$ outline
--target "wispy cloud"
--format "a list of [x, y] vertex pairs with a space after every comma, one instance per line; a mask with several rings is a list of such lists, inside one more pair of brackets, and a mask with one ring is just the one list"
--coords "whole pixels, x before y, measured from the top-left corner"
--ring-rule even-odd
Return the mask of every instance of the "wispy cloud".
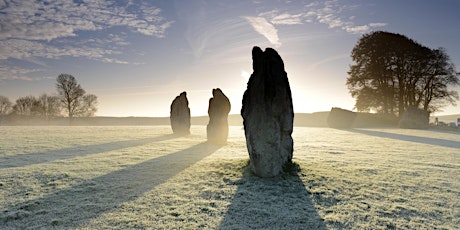
[[130, 3], [126, 5], [117, 5], [117, 1], [105, 1], [101, 0], [91, 1], [82, 1], [82, 3], [77, 3], [74, 1], [68, 1], [52, 0], [44, 2], [38, 1], [10, 1], [6, 0], [3, 4], [1, 11], [0, 18], [2, 22], [2, 32], [0, 35], [0, 40], [11, 38], [33, 40], [50, 40], [63, 37], [76, 36], [76, 31], [91, 31], [104, 29], [115, 26], [124, 26], [142, 34], [159, 37], [163, 37], [166, 29], [170, 26], [172, 22], [165, 19], [160, 15], [161, 10], [145, 3], [136, 6]]
[[330, 0], [328, 1], [315, 1], [304, 6], [304, 8], [300, 8], [288, 10], [276, 9], [260, 13], [255, 17], [244, 17], [251, 25], [255, 31], [267, 38], [272, 44], [278, 47], [282, 44], [279, 38], [277, 27], [289, 25], [301, 25], [307, 23], [319, 23], [327, 25], [331, 29], [337, 29], [354, 34], [360, 34], [368, 32], [372, 29], [385, 26], [388, 24], [381, 22], [371, 22], [367, 24], [358, 25], [354, 22], [356, 18], [355, 16], [344, 16], [353, 12], [353, 10], [360, 7], [359, 5], [348, 6], [337, 0]]
[[294, 15], [286, 13], [283, 13], [272, 18], [271, 21], [273, 24], [290, 25], [303, 24], [302, 21], [303, 14], [296, 14]]
[[272, 44], [276, 47], [277, 47], [281, 46], [281, 42], [279, 41], [278, 32], [276, 28], [264, 18], [262, 17], [245, 17], [243, 18], [247, 19], [250, 24], [254, 29], [257, 32], [262, 35]]
[[60, 47], [48, 45], [46, 43], [42, 43], [38, 41], [32, 41], [17, 39], [8, 39], [4, 41], [0, 40], [0, 44], [1, 50], [0, 55], [0, 59], [9, 59], [7, 58], [23, 59], [31, 57], [40, 57], [50, 59], [56, 59], [63, 56], [80, 57], [85, 57], [94, 60], [102, 60], [107, 55], [112, 54], [116, 54], [116, 51], [100, 48], [96, 48], [84, 46], [80, 47], [66, 46]]
[[9, 80], [14, 80], [31, 81], [40, 80], [48, 77], [35, 78], [27, 76], [27, 74], [42, 71], [42, 69], [24, 69], [19, 67], [13, 66], [8, 66], [4, 65], [6, 66], [0, 66], [0, 84], [2, 81]]
[[[240, 38], [245, 36], [243, 31], [246, 21], [240, 18], [224, 19], [206, 19], [194, 20], [186, 20], [186, 23], [189, 23], [185, 32], [185, 38], [189, 45], [192, 50], [194, 57], [200, 58], [207, 52], [218, 47], [222, 48], [230, 43], [233, 43]], [[221, 43], [224, 38], [228, 42], [226, 45]]]
[[371, 28], [382, 27], [386, 26], [386, 23], [378, 22], [372, 22], [367, 24], [361, 25], [356, 25], [354, 21], [355, 16], [345, 17], [341, 15], [346, 11], [351, 11], [358, 6], [349, 7], [345, 5], [337, 0], [332, 0], [328, 1], [317, 1], [313, 3], [306, 5], [306, 7], [308, 10], [305, 14], [306, 21], [310, 23], [317, 22], [325, 24], [330, 28], [339, 28], [347, 32], [354, 33], [364, 33], [368, 32]]
[[338, 60], [345, 59], [349, 57], [349, 54], [340, 54], [338, 55], [337, 55], [320, 60], [307, 66], [307, 71], [313, 71], [317, 69], [320, 66], [326, 63]]
[[302, 13], [293, 14], [285, 12], [281, 13], [277, 10], [272, 10], [272, 11], [261, 13], [257, 16], [267, 18], [272, 24], [281, 25], [292, 25], [303, 24], [303, 20], [304, 14]]
[[[13, 69], [3, 67], [5, 60], [14, 59], [24, 60], [31, 59], [58, 59], [65, 56], [72, 57], [81, 57], [106, 63], [129, 64], [129, 62], [120, 60], [116, 57], [121, 53], [122, 47], [130, 44], [125, 33], [118, 34], [104, 33], [107, 29], [117, 27], [124, 28], [133, 33], [160, 38], [164, 37], [167, 29], [172, 25], [173, 21], [166, 20], [161, 14], [160, 9], [146, 2], [134, 3], [130, 1], [125, 2], [100, 0], [86, 1], [59, 0], [39, 1], [15, 1], [5, 0], [0, 2], [0, 68], [4, 68], [0, 72], [0, 77], [11, 79], [26, 79], [25, 74], [32, 73], [27, 70], [14, 72]], [[102, 36], [95, 38], [87, 37], [82, 37], [82, 32], [94, 32], [101, 31]]]

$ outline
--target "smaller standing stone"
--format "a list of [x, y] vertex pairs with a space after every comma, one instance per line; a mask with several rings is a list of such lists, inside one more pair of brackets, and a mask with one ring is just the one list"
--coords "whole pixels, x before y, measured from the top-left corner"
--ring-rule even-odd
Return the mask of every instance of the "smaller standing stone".
[[351, 111], [339, 108], [333, 107], [330, 112], [328, 116], [327, 121], [329, 128], [346, 129], [351, 128], [354, 122], [356, 117], [356, 113]]
[[181, 94], [174, 99], [171, 105], [170, 116], [170, 121], [172, 129], [174, 134], [182, 135], [186, 135], [190, 134], [190, 125], [191, 127], [190, 118], [190, 108], [187, 106], [189, 105], [188, 100], [186, 94], [186, 92], [182, 92]]
[[210, 98], [209, 103], [208, 111], [209, 117], [209, 123], [207, 126], [207, 137], [208, 141], [213, 143], [220, 144], [224, 144], [227, 142], [228, 134], [228, 115], [231, 109], [231, 105], [229, 100], [219, 88], [212, 90], [213, 98]]
[[404, 113], [400, 121], [399, 122], [399, 128], [410, 129], [427, 129], [429, 126], [429, 118], [430, 114], [428, 111], [414, 107], [409, 107]]

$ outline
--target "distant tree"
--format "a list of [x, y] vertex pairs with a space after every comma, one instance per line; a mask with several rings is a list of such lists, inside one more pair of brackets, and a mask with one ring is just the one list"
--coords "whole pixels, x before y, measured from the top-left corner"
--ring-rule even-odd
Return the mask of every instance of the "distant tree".
[[97, 96], [93, 94], [87, 94], [83, 96], [79, 109], [79, 116], [87, 117], [92, 116], [94, 116], [97, 111]]
[[7, 97], [0, 95], [0, 115], [4, 115], [8, 114], [11, 110], [12, 108], [12, 104], [10, 100]]
[[96, 107], [97, 103], [97, 97], [91, 94], [85, 95], [85, 90], [77, 83], [76, 79], [72, 75], [66, 74], [60, 74], [57, 79], [57, 83], [56, 85], [59, 97], [63, 107], [69, 118], [81, 116], [93, 116], [97, 109]]
[[408, 107], [416, 107], [431, 111], [435, 111], [448, 104], [454, 104], [458, 97], [457, 92], [448, 89], [448, 87], [459, 85], [458, 74], [443, 48], [432, 50], [402, 35], [379, 31], [363, 35], [353, 49], [351, 57], [356, 64], [350, 66], [349, 76], [346, 83], [351, 94], [356, 100], [355, 108], [359, 111], [375, 110], [380, 113], [401, 115]]
[[27, 96], [25, 97], [21, 97], [16, 100], [16, 104], [13, 107], [13, 112], [18, 115], [31, 116], [37, 115], [38, 113], [37, 109], [38, 101], [34, 96]]
[[61, 111], [61, 105], [60, 98], [57, 96], [51, 96], [45, 93], [41, 95], [40, 95], [38, 99], [38, 102], [36, 110], [37, 110], [39, 115], [44, 118], [48, 119], [52, 117], [56, 117], [60, 115]]
[[85, 92], [72, 75], [66, 74], [60, 74], [57, 79], [57, 83], [56, 85], [58, 93], [63, 106], [67, 113], [69, 118], [74, 117], [77, 113], [78, 107], [79, 109], [81, 99], [85, 93]]

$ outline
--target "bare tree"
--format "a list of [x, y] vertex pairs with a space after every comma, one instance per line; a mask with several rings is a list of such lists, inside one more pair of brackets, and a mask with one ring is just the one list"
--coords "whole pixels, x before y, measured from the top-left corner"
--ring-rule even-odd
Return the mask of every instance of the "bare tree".
[[11, 110], [12, 108], [12, 104], [10, 100], [7, 97], [0, 95], [0, 115], [4, 115], [8, 114]]
[[38, 106], [37, 110], [40, 116], [46, 119], [53, 117], [59, 116], [61, 112], [61, 107], [60, 98], [56, 96], [51, 96], [45, 93], [41, 95], [40, 95], [38, 99]]
[[25, 97], [21, 97], [16, 100], [16, 104], [13, 107], [13, 112], [18, 115], [31, 116], [35, 115], [38, 113], [37, 108], [38, 100], [33, 96], [27, 96]]
[[79, 111], [78, 115], [81, 116], [85, 117], [94, 116], [94, 115], [97, 111], [97, 96], [93, 94], [87, 94], [83, 96], [79, 109]]
[[85, 92], [72, 75], [66, 74], [60, 74], [57, 79], [57, 83], [56, 85], [58, 93], [60, 99], [63, 104], [63, 106], [67, 113], [70, 119], [76, 115], [80, 100], [84, 96]]
[[69, 74], [60, 74], [57, 79], [57, 83], [56, 85], [59, 97], [63, 107], [67, 114], [69, 118], [81, 116], [93, 116], [97, 109], [96, 107], [97, 103], [97, 97], [92, 94], [85, 95], [85, 90], [77, 83], [76, 78]]

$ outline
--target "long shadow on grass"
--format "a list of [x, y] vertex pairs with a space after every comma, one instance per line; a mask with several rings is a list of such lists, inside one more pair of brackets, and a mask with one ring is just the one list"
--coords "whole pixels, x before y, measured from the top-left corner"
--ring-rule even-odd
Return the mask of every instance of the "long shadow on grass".
[[244, 169], [243, 178], [237, 182], [238, 188], [233, 198], [226, 214], [218, 229], [326, 229], [324, 222], [317, 212], [311, 200], [311, 193], [308, 191], [297, 173], [291, 173], [275, 178], [265, 179], [257, 177], [251, 173], [248, 165]]
[[213, 145], [206, 143], [200, 143], [189, 148], [167, 155], [152, 159], [84, 182], [78, 185], [39, 198], [15, 205], [0, 213], [0, 226], [22, 229], [27, 228], [57, 228], [57, 229], [77, 227], [84, 223], [117, 207], [126, 202], [133, 200], [154, 188], [193, 164], [217, 151], [221, 146]]
[[66, 159], [93, 154], [111, 151], [126, 148], [139, 146], [154, 142], [165, 141], [176, 137], [178, 136], [172, 135], [165, 135], [156, 137], [133, 140], [111, 142], [99, 144], [82, 146], [75, 147], [62, 149], [53, 150], [45, 152], [41, 152], [17, 155], [0, 158], [0, 168], [4, 168], [21, 167], [29, 165], [44, 163], [53, 161]]
[[350, 129], [346, 131], [348, 131], [367, 135], [379, 137], [388, 138], [405, 141], [419, 143], [427, 144], [445, 147], [454, 148], [460, 148], [460, 141], [457, 141], [441, 139], [436, 138], [424, 137], [415, 136], [400, 134], [384, 132], [371, 130], [353, 129]]

